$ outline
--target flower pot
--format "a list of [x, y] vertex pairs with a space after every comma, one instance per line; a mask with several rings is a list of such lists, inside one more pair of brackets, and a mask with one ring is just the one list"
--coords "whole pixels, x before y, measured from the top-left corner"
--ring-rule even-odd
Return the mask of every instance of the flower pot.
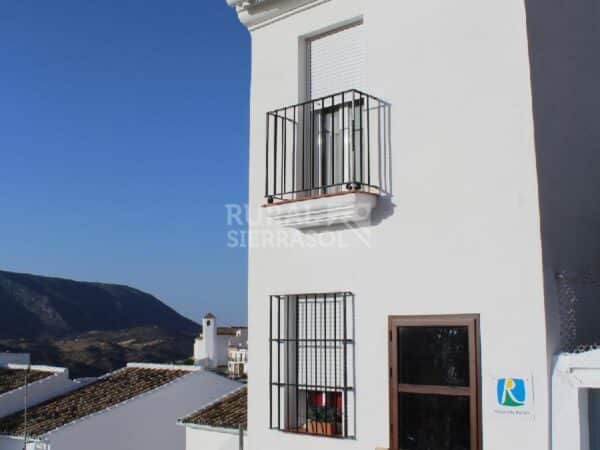
[[330, 436], [336, 436], [336, 424], [332, 423], [308, 420], [308, 433], [315, 434]]

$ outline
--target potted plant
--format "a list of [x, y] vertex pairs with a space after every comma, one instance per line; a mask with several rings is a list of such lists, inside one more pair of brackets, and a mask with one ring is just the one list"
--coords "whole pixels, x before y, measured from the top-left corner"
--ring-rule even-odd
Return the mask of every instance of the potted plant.
[[308, 433], [330, 436], [335, 436], [337, 433], [337, 424], [339, 421], [340, 413], [336, 408], [321, 406], [311, 406], [307, 412], [307, 428]]

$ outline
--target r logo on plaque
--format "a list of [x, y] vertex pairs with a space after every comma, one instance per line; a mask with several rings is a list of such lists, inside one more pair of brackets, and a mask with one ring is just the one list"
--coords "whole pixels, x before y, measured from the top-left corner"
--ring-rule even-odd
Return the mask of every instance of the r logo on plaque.
[[532, 376], [525, 376], [509, 373], [507, 376], [491, 377], [491, 385], [487, 388], [488, 396], [488, 400], [491, 404], [491, 411], [494, 415], [532, 420], [534, 417], [534, 398]]
[[525, 380], [520, 378], [501, 378], [497, 380], [497, 395], [498, 405], [508, 407], [522, 407], [525, 405], [527, 397], [527, 390]]

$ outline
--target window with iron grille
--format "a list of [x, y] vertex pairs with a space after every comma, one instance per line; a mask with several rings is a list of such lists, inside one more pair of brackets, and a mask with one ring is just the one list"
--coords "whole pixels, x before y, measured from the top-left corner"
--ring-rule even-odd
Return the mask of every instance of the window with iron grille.
[[342, 438], [353, 438], [355, 434], [354, 411], [355, 400], [354, 379], [354, 295], [348, 292], [270, 296], [270, 427], [277, 430]]

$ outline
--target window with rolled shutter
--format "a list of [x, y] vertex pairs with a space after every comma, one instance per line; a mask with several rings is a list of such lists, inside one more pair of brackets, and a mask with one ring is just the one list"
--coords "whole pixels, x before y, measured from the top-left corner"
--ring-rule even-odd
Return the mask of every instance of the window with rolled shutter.
[[364, 90], [366, 76], [365, 72], [366, 66], [366, 48], [363, 31], [363, 23], [350, 26], [313, 38], [308, 41], [307, 63], [308, 73], [308, 98], [313, 99], [343, 91], [353, 89]]

